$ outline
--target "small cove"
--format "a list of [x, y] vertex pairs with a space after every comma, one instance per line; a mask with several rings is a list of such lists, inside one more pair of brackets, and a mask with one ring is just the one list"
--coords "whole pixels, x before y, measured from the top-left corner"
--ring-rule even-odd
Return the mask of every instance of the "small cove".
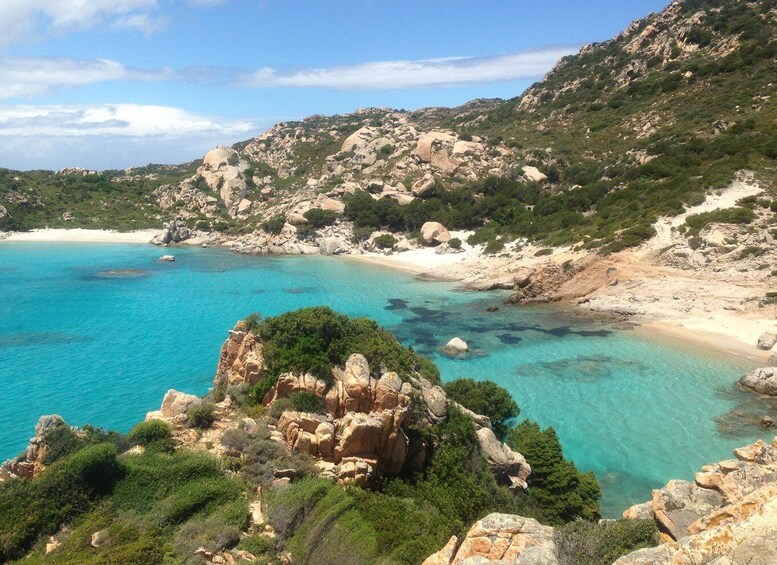
[[[216, 249], [176, 248], [176, 263], [157, 263], [161, 250], [143, 245], [0, 243], [0, 386], [0, 460], [22, 451], [40, 414], [59, 413], [75, 426], [88, 423], [125, 432], [158, 404], [168, 388], [204, 395], [211, 382], [221, 344], [235, 321], [256, 310], [268, 316], [304, 306], [326, 304], [343, 313], [371, 317], [440, 366], [444, 381], [462, 377], [490, 379], [507, 388], [522, 407], [521, 415], [557, 429], [566, 453], [581, 469], [594, 471], [604, 487], [603, 512], [612, 517], [631, 504], [649, 499], [650, 490], [673, 478], [689, 478], [702, 464], [730, 457], [731, 449], [768, 435], [750, 424], [750, 419], [776, 410], [735, 389], [735, 380], [753, 364], [693, 347], [677, 347], [668, 339], [650, 339], [607, 322], [579, 318], [552, 307], [510, 307], [502, 304], [506, 294], [457, 292], [453, 283], [419, 281], [409, 275], [331, 258], [247, 257]], [[475, 353], [465, 359], [450, 359], [439, 354], [439, 348], [455, 334], [466, 340]], [[485, 312], [489, 306], [499, 306], [498, 312]]]

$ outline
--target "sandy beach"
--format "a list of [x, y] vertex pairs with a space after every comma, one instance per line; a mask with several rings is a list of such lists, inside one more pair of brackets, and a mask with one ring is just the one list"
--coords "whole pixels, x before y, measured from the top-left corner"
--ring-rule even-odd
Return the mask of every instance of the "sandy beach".
[[150, 243], [151, 239], [160, 231], [155, 229], [120, 232], [112, 230], [104, 230], [76, 228], [74, 229], [38, 229], [27, 232], [12, 232], [8, 234], [4, 238], [0, 237], [0, 242], [51, 242], [74, 243]]

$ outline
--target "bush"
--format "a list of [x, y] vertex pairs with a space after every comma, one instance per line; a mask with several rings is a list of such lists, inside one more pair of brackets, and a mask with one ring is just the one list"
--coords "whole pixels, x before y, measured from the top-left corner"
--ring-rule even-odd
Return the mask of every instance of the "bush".
[[756, 218], [755, 212], [747, 208], [737, 207], [734, 208], [720, 209], [712, 211], [688, 216], [685, 223], [690, 227], [689, 233], [692, 235], [698, 235], [701, 230], [707, 225], [711, 223], [749, 224]]
[[397, 242], [397, 239], [390, 234], [384, 234], [374, 237], [373, 241], [376, 246], [381, 249], [392, 249]]
[[192, 404], [188, 409], [187, 413], [189, 424], [192, 427], [200, 429], [206, 429], [210, 427], [215, 420], [214, 406], [212, 403], [199, 401]]
[[565, 460], [560, 443], [554, 429], [550, 427], [543, 431], [538, 424], [526, 420], [508, 432], [506, 442], [510, 447], [524, 456], [533, 470], [528, 479], [528, 495], [536, 507], [541, 509], [546, 520], [552, 524], [556, 525], [577, 519], [596, 520], [599, 516], [599, 500], [601, 493], [598, 483], [592, 472], [581, 473], [572, 462]]
[[652, 547], [658, 544], [658, 532], [654, 520], [639, 520], [622, 519], [595, 523], [577, 520], [555, 530], [556, 555], [562, 565], [599, 565], [612, 563], [622, 556], [642, 548]]
[[246, 432], [240, 429], [230, 429], [225, 431], [220, 440], [221, 445], [225, 447], [228, 452], [235, 453], [242, 453], [246, 447], [251, 442]]
[[128, 435], [129, 442], [135, 445], [141, 445], [149, 451], [164, 452], [171, 452], [174, 447], [172, 436], [172, 430], [169, 424], [160, 420], [152, 419], [147, 421], [139, 423], [132, 429]]
[[244, 319], [244, 323], [247, 330], [255, 334], [257, 333], [261, 324], [261, 314], [257, 313], [252, 313]]
[[489, 416], [495, 435], [503, 441], [508, 429], [508, 422], [519, 415], [520, 409], [518, 405], [507, 390], [491, 381], [476, 381], [472, 379], [464, 378], [449, 382], [444, 385], [448, 398], [457, 402], [466, 408], [478, 414]]
[[323, 400], [314, 393], [306, 390], [300, 390], [292, 393], [289, 397], [295, 409], [300, 412], [303, 412], [319, 414], [326, 414], [326, 408]]
[[279, 235], [286, 223], [284, 215], [276, 215], [263, 223], [260, 228], [268, 234]]
[[275, 557], [276, 542], [272, 539], [264, 536], [256, 535], [244, 537], [238, 545], [238, 550], [246, 551], [257, 557]]
[[339, 215], [335, 212], [318, 208], [312, 208], [305, 212], [304, 216], [307, 220], [310, 227], [317, 229], [331, 225], [338, 219]]
[[[379, 327], [374, 321], [363, 318], [351, 319], [326, 307], [312, 307], [301, 309], [266, 320], [260, 325], [259, 336], [264, 342], [263, 352], [268, 368], [268, 376], [272, 379], [285, 372], [309, 373], [327, 382], [332, 383], [332, 367], [344, 365], [350, 355], [358, 352], [366, 357], [372, 370], [376, 372], [383, 366], [389, 371], [395, 371], [404, 379], [416, 370], [432, 382], [439, 382], [439, 373], [434, 366], [425, 361], [409, 349], [402, 346], [391, 333]], [[258, 393], [253, 397], [258, 399]]]
[[120, 471], [116, 458], [116, 447], [111, 444], [99, 444], [86, 447], [68, 458], [56, 462], [31, 481], [20, 479], [12, 479], [0, 485], [0, 562], [5, 562], [12, 558], [20, 557], [40, 535], [51, 534], [58, 530], [62, 524], [88, 510], [98, 498], [108, 493], [120, 475]]
[[[252, 484], [269, 485], [275, 479], [274, 472], [278, 468], [295, 469], [298, 475], [303, 476], [315, 474], [315, 462], [311, 456], [306, 453], [289, 453], [287, 449], [276, 441], [270, 439], [269, 433], [266, 429], [244, 449], [243, 456], [242, 476]], [[281, 401], [276, 401], [273, 405], [277, 404]]]
[[462, 245], [462, 241], [458, 238], [451, 238], [448, 242], [448, 246], [453, 249], [460, 249]]

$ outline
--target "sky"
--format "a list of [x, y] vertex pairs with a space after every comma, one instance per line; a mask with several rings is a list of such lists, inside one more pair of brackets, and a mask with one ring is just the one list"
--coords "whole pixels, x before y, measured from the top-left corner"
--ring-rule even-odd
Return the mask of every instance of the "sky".
[[633, 20], [665, 8], [667, 0], [227, 0], [0, 0], [0, 167], [16, 169], [57, 169], [74, 166], [103, 170], [157, 163], [182, 163], [201, 157], [211, 148], [255, 137], [276, 123], [316, 114], [348, 113], [364, 107], [411, 109], [430, 106], [455, 106], [475, 98], [513, 98], [542, 77], [562, 56], [576, 52], [582, 45], [613, 38]]

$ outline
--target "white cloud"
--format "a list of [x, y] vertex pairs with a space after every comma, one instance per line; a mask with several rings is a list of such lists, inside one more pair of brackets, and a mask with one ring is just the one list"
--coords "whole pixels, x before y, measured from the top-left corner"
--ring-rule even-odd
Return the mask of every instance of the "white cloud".
[[177, 77], [175, 71], [168, 69], [142, 70], [127, 67], [117, 62], [105, 59], [83, 60], [43, 57], [13, 57], [0, 60], [0, 99], [37, 96], [45, 93], [54, 88], [83, 85], [109, 81], [129, 80], [142, 81], [173, 79]]
[[0, 99], [39, 96], [57, 88], [78, 86], [113, 81], [157, 81], [166, 80], [183, 81], [202, 85], [259, 88], [291, 87], [296, 88], [316, 87], [341, 90], [359, 90], [402, 89], [422, 87], [440, 87], [471, 84], [481, 84], [539, 77], [546, 73], [560, 58], [576, 51], [574, 47], [552, 47], [543, 49], [489, 57], [463, 57], [409, 61], [386, 61], [290, 71], [279, 71], [270, 67], [249, 71], [217, 66], [192, 67], [176, 70], [170, 68], [136, 69], [108, 59], [85, 60], [47, 57], [8, 57], [0, 60]]
[[488, 57], [456, 57], [435, 59], [370, 62], [358, 64], [286, 71], [281, 71], [268, 67], [238, 75], [232, 83], [236, 86], [260, 88], [279, 87], [316, 87], [346, 90], [369, 90], [451, 86], [469, 84], [479, 84], [539, 77], [546, 74], [561, 57], [577, 52], [578, 47], [561, 46]]
[[88, 29], [103, 25], [137, 28], [148, 31], [154, 28], [156, 23], [157, 0], [2, 0], [0, 8], [0, 44], [8, 44], [24, 39], [28, 39], [52, 32], [59, 33], [82, 29]]
[[18, 106], [0, 109], [0, 146], [1, 166], [17, 169], [60, 168], [67, 166], [81, 166], [98, 169], [111, 168], [124, 168], [130, 164], [139, 165], [151, 162], [178, 163], [198, 158], [217, 145], [229, 144], [255, 136], [275, 120], [268, 118], [245, 120], [202, 115], [171, 107], [129, 104], [107, 104], [103, 105], [86, 105]]
[[204, 116], [173, 107], [132, 104], [106, 104], [102, 105], [38, 106], [17, 106], [9, 108], [0, 108], [0, 137], [64, 137], [111, 136], [146, 137], [150, 136], [181, 137], [217, 134], [227, 136], [253, 133], [256, 125], [251, 121]]

